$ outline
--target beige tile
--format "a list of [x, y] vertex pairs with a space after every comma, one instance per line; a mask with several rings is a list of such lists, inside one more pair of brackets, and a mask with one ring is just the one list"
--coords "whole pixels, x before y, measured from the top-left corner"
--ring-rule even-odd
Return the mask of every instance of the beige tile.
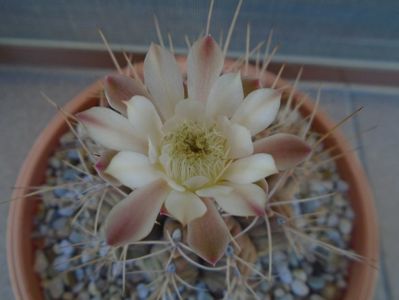
[[398, 157], [399, 153], [399, 132], [398, 128], [399, 114], [399, 92], [395, 94], [367, 93], [356, 92], [351, 95], [356, 104], [365, 106], [364, 111], [358, 118], [359, 126], [360, 131], [376, 125], [376, 129], [368, 133], [361, 136], [364, 146], [363, 148], [364, 158], [367, 162], [367, 169], [371, 184], [374, 191], [376, 207], [378, 212], [383, 253], [387, 271], [392, 299], [399, 299], [399, 261], [397, 258], [399, 251], [399, 241], [397, 237], [399, 226], [398, 216], [399, 210], [399, 161]]

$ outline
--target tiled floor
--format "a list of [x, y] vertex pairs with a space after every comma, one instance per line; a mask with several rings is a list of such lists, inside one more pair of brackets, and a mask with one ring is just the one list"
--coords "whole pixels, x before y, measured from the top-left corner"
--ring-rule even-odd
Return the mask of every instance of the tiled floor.
[[[322, 95], [322, 106], [335, 120], [339, 120], [359, 106], [364, 106], [363, 111], [342, 127], [345, 133], [351, 139], [354, 146], [359, 145], [358, 153], [369, 176], [373, 189], [380, 220], [381, 244], [382, 253], [380, 275], [375, 297], [376, 300], [388, 300], [399, 299], [399, 288], [396, 284], [399, 280], [399, 261], [395, 259], [399, 249], [399, 240], [395, 238], [395, 233], [399, 228], [397, 213], [399, 205], [399, 186], [396, 181], [399, 174], [399, 161], [396, 156], [399, 152], [399, 131], [396, 126], [399, 119], [399, 90], [388, 90], [356, 87], [349, 85], [333, 85], [325, 84]], [[36, 136], [43, 128], [54, 113], [53, 109], [41, 99], [40, 92], [44, 92], [60, 104], [64, 103], [88, 84], [104, 74], [104, 70], [83, 70], [20, 68], [0, 66], [0, 139], [1, 143], [0, 178], [0, 200], [8, 200], [19, 169]], [[0, 212], [0, 299], [5, 300], [13, 299], [6, 268], [5, 236], [8, 205], [1, 204]], [[301, 87], [313, 96], [317, 87], [316, 83], [303, 83]], [[376, 129], [362, 134], [374, 125], [378, 125]]]

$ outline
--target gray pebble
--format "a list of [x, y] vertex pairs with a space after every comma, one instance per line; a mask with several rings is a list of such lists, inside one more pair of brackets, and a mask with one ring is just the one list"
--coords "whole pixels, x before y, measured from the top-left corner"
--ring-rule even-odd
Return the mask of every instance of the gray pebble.
[[85, 282], [79, 282], [73, 286], [72, 289], [74, 293], [80, 293], [84, 287], [85, 286]]
[[277, 265], [279, 263], [288, 261], [287, 260], [287, 255], [282, 251], [274, 251], [272, 257], [273, 262]]
[[262, 281], [261, 285], [260, 283], [260, 288], [263, 293], [265, 293], [269, 291], [271, 286], [271, 284], [267, 281]]
[[290, 286], [293, 293], [297, 296], [303, 297], [308, 295], [309, 293], [309, 289], [307, 285], [303, 282], [297, 279], [293, 281]]
[[338, 180], [336, 183], [336, 188], [338, 192], [344, 193], [348, 191], [349, 189], [349, 184], [342, 180]]
[[82, 242], [83, 241], [83, 237], [82, 234], [76, 231], [72, 231], [72, 232], [69, 237], [70, 241], [75, 244], [78, 243]]
[[74, 150], [68, 150], [67, 154], [67, 158], [72, 161], [78, 161], [80, 160], [79, 156], [78, 151]]
[[74, 208], [70, 206], [68, 207], [64, 207], [59, 209], [58, 212], [59, 215], [67, 217], [72, 216], [75, 212], [75, 208]]
[[212, 300], [214, 299], [209, 293], [201, 291], [200, 291], [198, 292], [197, 293], [197, 300]]
[[120, 263], [117, 262], [112, 264], [112, 275], [113, 277], [117, 277], [118, 275], [122, 273], [123, 267], [124, 266]]
[[322, 290], [325, 286], [325, 281], [323, 277], [319, 277], [313, 276], [309, 278], [308, 282], [307, 282], [311, 289], [317, 291]]
[[70, 263], [69, 262], [70, 258], [67, 256], [61, 255], [63, 256], [58, 256], [53, 260], [52, 265], [53, 269], [58, 270], [56, 271], [62, 272], [66, 270], [70, 267]]
[[65, 218], [57, 218], [51, 225], [53, 229], [58, 231], [59, 230], [63, 229], [67, 226], [68, 220]]
[[66, 189], [61, 188], [57, 188], [53, 190], [53, 193], [55, 197], [60, 198], [65, 197], [68, 192], [68, 190]]
[[336, 245], [339, 246], [340, 246], [344, 243], [343, 242], [341, 235], [339, 231], [335, 229], [331, 229], [333, 230], [328, 230], [326, 233], [327, 238]]
[[148, 296], [150, 291], [149, 290], [146, 286], [147, 285], [141, 284], [140, 283], [137, 287], [137, 294], [139, 299], [147, 299]]
[[298, 257], [297, 256], [294, 252], [290, 252], [289, 257], [288, 255], [289, 261], [289, 263], [291, 267], [296, 268], [298, 267], [299, 263]]
[[75, 274], [75, 278], [79, 281], [83, 280], [85, 276], [84, 270], [81, 268], [77, 269], [76, 269], [74, 273]]
[[323, 194], [327, 192], [324, 182], [317, 180], [311, 180], [309, 183], [310, 190], [315, 193], [319, 194]]
[[333, 214], [329, 215], [329, 216], [327, 220], [327, 226], [332, 227], [334, 227], [338, 225], [339, 221], [339, 219], [337, 215], [336, 214]]
[[79, 293], [77, 299], [80, 300], [90, 300], [90, 295], [87, 291], [83, 291]]
[[65, 239], [60, 242], [60, 243], [55, 245], [53, 248], [55, 253], [70, 257], [73, 254], [74, 250], [73, 246], [72, 245], [68, 240]]
[[81, 259], [82, 263], [87, 263], [91, 260], [93, 259], [93, 254], [89, 252], [89, 251], [85, 249], [85, 250], [82, 251], [81, 255]]
[[276, 267], [278, 275], [281, 281], [286, 284], [290, 284], [292, 281], [292, 276], [291, 272], [288, 267], [287, 264], [283, 264], [281, 263], [276, 266]]
[[66, 169], [63, 171], [62, 178], [66, 181], [72, 181], [76, 180], [79, 176], [78, 172], [72, 169]]
[[99, 250], [99, 254], [102, 258], [103, 257], [107, 256], [109, 252], [111, 247], [107, 245], [102, 245]]
[[316, 221], [317, 224], [319, 225], [323, 225], [325, 224], [327, 219], [325, 215], [323, 214], [319, 215], [318, 214]]
[[279, 300], [294, 300], [294, 296], [290, 294], [285, 294], [285, 295], [278, 299]]
[[55, 214], [55, 209], [49, 209], [46, 214], [45, 221], [45, 223], [51, 223], [52, 220]]
[[354, 219], [355, 215], [353, 211], [349, 206], [345, 211], [345, 217], [350, 220], [353, 220]]
[[281, 288], [276, 288], [278, 289], [275, 289], [273, 294], [274, 294], [275, 297], [280, 298], [284, 296], [285, 295], [285, 291]]
[[309, 201], [301, 203], [301, 208], [304, 214], [305, 213], [314, 213], [321, 205], [320, 200], [311, 200], [313, 201]]
[[51, 296], [53, 299], [57, 299], [61, 297], [63, 295], [64, 291], [64, 287], [62, 279], [59, 277], [54, 277], [48, 284], [48, 288]]

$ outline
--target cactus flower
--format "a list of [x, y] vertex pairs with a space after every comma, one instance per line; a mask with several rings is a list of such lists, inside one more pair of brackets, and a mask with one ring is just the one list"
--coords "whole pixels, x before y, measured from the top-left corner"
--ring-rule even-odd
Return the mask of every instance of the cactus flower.
[[78, 118], [94, 141], [112, 151], [113, 155], [97, 164], [97, 169], [132, 190], [126, 198], [113, 207], [105, 222], [105, 235], [107, 243], [112, 246], [122, 246], [145, 238], [151, 231], [160, 212], [171, 216], [187, 227], [188, 243], [198, 255], [214, 265], [220, 259], [229, 241], [229, 233], [220, 212], [238, 216], [264, 216], [268, 192], [258, 183], [282, 168], [288, 168], [303, 160], [309, 152], [307, 145], [298, 138], [287, 134], [277, 134], [253, 142], [253, 137], [271, 124], [279, 111], [281, 94], [274, 89], [260, 88], [244, 97], [241, 73], [222, 73], [224, 62], [223, 52], [211, 36], [198, 39], [191, 47], [187, 61], [187, 96], [185, 92], [183, 77], [173, 54], [159, 45], [152, 44], [144, 61], [144, 85], [135, 79], [122, 75], [108, 75], [105, 84], [105, 92], [111, 108], [94, 107], [78, 114]]

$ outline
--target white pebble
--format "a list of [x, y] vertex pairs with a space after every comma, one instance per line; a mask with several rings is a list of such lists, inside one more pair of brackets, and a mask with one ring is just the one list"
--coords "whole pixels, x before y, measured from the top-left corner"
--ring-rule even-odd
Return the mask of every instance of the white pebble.
[[42, 251], [38, 250], [37, 250], [35, 254], [35, 261], [34, 268], [35, 272], [41, 274], [45, 272], [48, 266], [48, 261], [46, 257]]
[[299, 280], [294, 280], [291, 285], [292, 292], [296, 295], [302, 297], [307, 296], [309, 292], [309, 289], [307, 285], [303, 282]]
[[347, 219], [341, 219], [339, 224], [339, 228], [341, 232], [345, 235], [351, 234], [350, 233], [352, 229], [352, 223]]

